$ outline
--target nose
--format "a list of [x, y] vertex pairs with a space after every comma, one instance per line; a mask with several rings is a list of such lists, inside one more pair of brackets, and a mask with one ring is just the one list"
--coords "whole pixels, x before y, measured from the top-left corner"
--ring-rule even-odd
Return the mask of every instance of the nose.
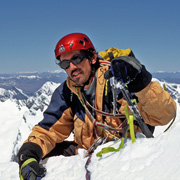
[[75, 65], [71, 62], [70, 62], [68, 70], [70, 67], [70, 69], [74, 69], [78, 67]]

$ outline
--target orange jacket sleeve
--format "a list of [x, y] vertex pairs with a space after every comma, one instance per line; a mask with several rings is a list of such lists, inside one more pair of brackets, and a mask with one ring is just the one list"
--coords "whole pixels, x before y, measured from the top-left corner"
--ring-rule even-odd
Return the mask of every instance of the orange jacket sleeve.
[[169, 93], [161, 88], [160, 84], [156, 82], [150, 82], [148, 86], [141, 91], [135, 94], [138, 98], [139, 102], [138, 103], [138, 107], [143, 118], [147, 124], [154, 126], [162, 125], [166, 125], [168, 123], [175, 117], [176, 113], [176, 103]]

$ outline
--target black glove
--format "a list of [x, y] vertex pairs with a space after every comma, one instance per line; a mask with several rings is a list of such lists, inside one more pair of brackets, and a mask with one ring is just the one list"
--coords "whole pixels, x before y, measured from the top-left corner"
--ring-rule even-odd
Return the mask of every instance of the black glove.
[[23, 180], [37, 180], [39, 176], [39, 178], [40, 178], [44, 177], [46, 173], [46, 169], [41, 165], [33, 158], [29, 158], [31, 159], [26, 160], [22, 165], [20, 169], [20, 179]]
[[128, 84], [129, 82], [134, 80], [139, 73], [141, 72], [142, 66], [138, 60], [136, 58], [128, 56], [121, 56], [123, 57], [118, 57], [113, 59], [111, 62], [111, 70], [113, 75], [117, 80], [121, 80], [123, 83]]
[[46, 172], [46, 170], [43, 166], [38, 163], [42, 157], [42, 151], [39, 145], [36, 144], [31, 142], [26, 142], [28, 143], [24, 143], [20, 149], [17, 155], [17, 162], [19, 163], [20, 171], [20, 179], [23, 180], [27, 180], [25, 179], [32, 180], [37, 180], [37, 177], [41, 177], [45, 176]]
[[105, 76], [109, 76], [113, 75], [116, 79], [121, 81], [127, 85], [130, 92], [138, 92], [145, 88], [150, 82], [152, 78], [152, 75], [148, 72], [144, 66], [140, 64], [140, 63], [136, 58], [129, 56], [119, 56], [121, 57], [114, 58], [111, 62], [111, 67], [110, 71], [112, 72], [107, 72], [108, 75]]

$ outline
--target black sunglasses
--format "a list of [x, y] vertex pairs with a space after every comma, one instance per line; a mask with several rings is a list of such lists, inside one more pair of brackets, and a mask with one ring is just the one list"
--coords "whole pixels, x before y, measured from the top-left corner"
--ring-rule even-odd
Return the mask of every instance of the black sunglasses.
[[69, 68], [71, 62], [75, 65], [76, 65], [83, 61], [86, 56], [83, 54], [76, 54], [78, 55], [74, 55], [70, 60], [61, 60], [59, 64], [62, 69], [66, 69]]

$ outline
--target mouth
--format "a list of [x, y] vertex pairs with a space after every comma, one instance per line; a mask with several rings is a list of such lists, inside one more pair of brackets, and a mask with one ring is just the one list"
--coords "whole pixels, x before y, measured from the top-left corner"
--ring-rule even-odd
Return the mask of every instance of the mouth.
[[71, 73], [72, 77], [78, 77], [82, 72], [79, 70], [75, 70], [77, 71], [74, 71]]

